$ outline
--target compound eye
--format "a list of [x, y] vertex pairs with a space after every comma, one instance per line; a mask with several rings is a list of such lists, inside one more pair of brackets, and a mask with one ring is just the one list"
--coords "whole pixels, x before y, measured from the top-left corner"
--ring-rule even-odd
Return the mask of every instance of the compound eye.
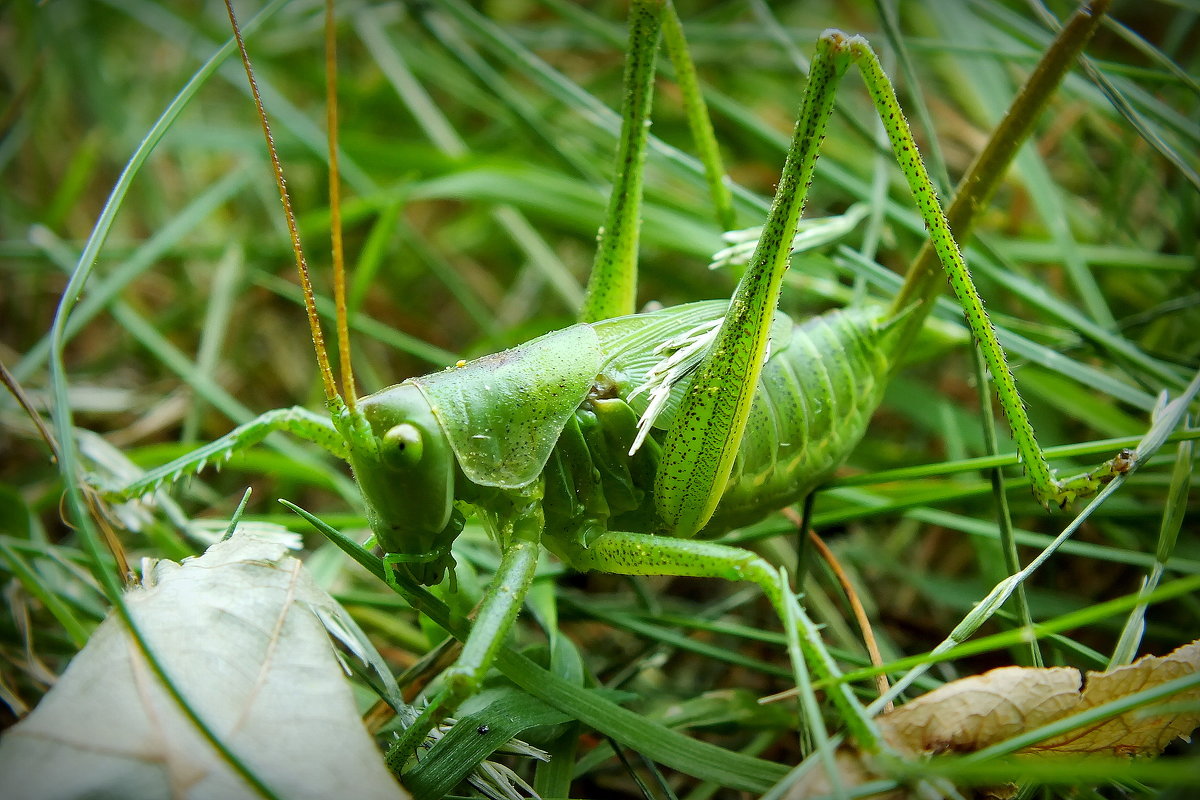
[[423, 440], [421, 430], [410, 423], [403, 423], [393, 427], [383, 435], [383, 455], [393, 465], [399, 467], [406, 467], [415, 465], [421, 460], [423, 453]]

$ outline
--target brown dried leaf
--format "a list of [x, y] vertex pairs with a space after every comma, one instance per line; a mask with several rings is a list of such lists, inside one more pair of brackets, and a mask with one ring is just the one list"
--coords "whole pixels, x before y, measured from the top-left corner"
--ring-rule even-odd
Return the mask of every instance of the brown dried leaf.
[[[1037, 668], [1005, 667], [950, 683], [914, 700], [878, 720], [885, 739], [897, 752], [907, 755], [972, 752], [1068, 716], [1200, 670], [1200, 642], [1192, 642], [1163, 657], [1145, 656], [1133, 664], [1104, 673], [1088, 672], [1086, 689], [1079, 691], [1084, 679], [1075, 668]], [[1097, 754], [1120, 755], [1157, 755], [1176, 737], [1187, 737], [1200, 723], [1200, 712], [1170, 711], [1160, 714], [1147, 714], [1145, 709], [1137, 709], [1096, 724], [1018, 751], [1017, 755]], [[1200, 700], [1200, 689], [1174, 695], [1172, 705]]]
[[[1188, 738], [1193, 730], [1200, 726], [1200, 711], [1169, 711], [1159, 714], [1147, 713], [1155, 705], [1117, 716], [1085, 729], [1080, 729], [1022, 750], [1017, 754], [1077, 754], [1106, 753], [1116, 755], [1158, 755], [1174, 738]], [[1106, 673], [1088, 672], [1085, 686], [1074, 712], [1080, 712], [1108, 702], [1196, 672], [1200, 669], [1200, 642], [1192, 642], [1163, 657], [1146, 656], [1131, 664]], [[1173, 709], [1189, 703], [1194, 707], [1200, 702], [1200, 688], [1173, 695], [1168, 701]]]
[[979, 675], [954, 681], [913, 700], [878, 720], [886, 742], [897, 752], [909, 755], [972, 752], [1057, 719], [1070, 712], [1077, 702], [1081, 675], [1075, 668], [1051, 668], [1047, 669], [1004, 667]]
[[[1200, 640], [1181, 647], [1165, 657], [1145, 656], [1133, 664], [1104, 673], [1089, 672], [1082, 692], [1083, 677], [1077, 669], [1004, 667], [947, 684], [916, 699], [877, 720], [884, 739], [896, 754], [913, 760], [937, 754], [974, 752], [1053, 722], [1143, 690], [1200, 671]], [[1150, 756], [1159, 754], [1175, 737], [1187, 738], [1200, 723], [1200, 711], [1186, 709], [1200, 701], [1200, 688], [1174, 694], [1167, 701], [1171, 707], [1156, 714], [1161, 705], [1139, 708], [1098, 723], [1017, 751], [1017, 757]], [[834, 767], [843, 788], [857, 787], [886, 776], [873, 758], [847, 745], [837, 751]], [[823, 767], [818, 763], [805, 779], [791, 787], [786, 800], [804, 800], [831, 795], [832, 785]], [[1015, 795], [1016, 786], [974, 787], [974, 797], [1005, 798]], [[873, 797], [883, 800], [901, 800], [922, 796], [911, 787], [901, 787]]]

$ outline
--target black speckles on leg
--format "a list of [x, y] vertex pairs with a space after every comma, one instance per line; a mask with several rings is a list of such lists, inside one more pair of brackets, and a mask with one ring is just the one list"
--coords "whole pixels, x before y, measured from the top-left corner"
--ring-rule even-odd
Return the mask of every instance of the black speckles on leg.
[[948, 275], [952, 289], [959, 301], [993, 378], [1000, 402], [1012, 430], [1014, 440], [1025, 461], [1036, 496], [1044, 503], [1047, 496], [1054, 496], [1055, 483], [1018, 394], [1016, 384], [992, 326], [941, 208], [891, 84], [873, 51], [865, 42], [854, 44], [854, 57], [887, 131], [899, 164], [923, 218], [933, 246]]

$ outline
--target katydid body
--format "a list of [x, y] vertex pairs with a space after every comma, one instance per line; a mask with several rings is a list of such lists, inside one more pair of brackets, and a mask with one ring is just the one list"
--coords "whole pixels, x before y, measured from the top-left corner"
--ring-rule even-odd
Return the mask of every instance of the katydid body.
[[[805, 497], [842, 464], [862, 437], [881, 397], [905, 325], [921, 324], [911, 307], [847, 309], [797, 324], [775, 310], [792, 237], [803, 208], [838, 81], [852, 61], [860, 66], [935, 247], [986, 355], [1039, 501], [1054, 506], [1096, 489], [1122, 462], [1068, 482], [1055, 481], [1036, 442], [1004, 360], [891, 89], [866, 41], [828, 30], [819, 42], [791, 148], [758, 249], [731, 300], [706, 302], [632, 315], [637, 210], [660, 4], [634, 3], [621, 169], [610, 215], [580, 323], [508, 351], [406, 381], [363, 398], [338, 396], [311, 306], [310, 313], [332, 419], [327, 422], [304, 410], [275, 412], [115, 493], [133, 497], [282, 427], [319, 443], [351, 463], [372, 531], [394, 567], [423, 584], [439, 583], [454, 563], [450, 548], [471, 509], [479, 514], [502, 548], [501, 566], [481, 603], [463, 652], [421, 717], [392, 749], [397, 768], [429, 730], [478, 687], [523, 601], [543, 544], [571, 566], [619, 573], [712, 576], [758, 583], [783, 619], [787, 583], [782, 573], [748, 551], [695, 540], [751, 522]], [[657, 352], [666, 341], [689, 358], [649, 393], [646, 373], [673, 354]]]
[[[547, 335], [515, 349], [406, 382], [358, 400], [385, 454], [379, 464], [355, 466], [366, 498], [372, 505], [373, 528], [386, 552], [429, 555], [413, 576], [427, 584], [441, 581], [449, 547], [463, 523], [452, 507], [457, 500], [502, 519], [531, 488], [542, 498], [543, 542], [570, 563], [572, 547], [585, 547], [596, 534], [611, 530], [693, 537], [699, 531], [668, 528], [660, 515], [654, 481], [661, 461], [662, 443], [690, 381], [677, 382], [652, 434], [630, 455], [648, 399], [631, 395], [657, 360], [656, 345], [722, 317], [727, 303], [709, 301], [573, 327]], [[758, 384], [739, 455], [713, 517], [699, 534], [717, 535], [797, 501], [826, 479], [860, 440], [879, 401], [890, 359], [888, 329], [879, 323], [883, 309], [832, 312], [797, 326], [780, 313], [775, 322], [778, 335]], [[399, 497], [420, 497], [424, 507], [388, 513]]]
[[[464, 523], [455, 503], [473, 506], [506, 552], [460, 660], [446, 675], [447, 688], [396, 748], [401, 755], [481, 683], [497, 633], [483, 621], [494, 619], [501, 631], [509, 626], [537, 564], [528, 549], [541, 543], [573, 567], [631, 574], [675, 574], [750, 580], [760, 584], [779, 608], [786, 588], [780, 573], [747, 550], [689, 541], [695, 535], [716, 535], [802, 499], [842, 463], [861, 438], [883, 392], [894, 328], [882, 324], [883, 308], [836, 311], [797, 326], [780, 313], [772, 320], [773, 346], [757, 384], [738, 454], [713, 514], [702, 529], [672, 528], [662, 513], [679, 499], [660, 494], [664, 438], [677, 420], [690, 380], [676, 382], [653, 431], [631, 455], [646, 397], [631, 398], [659, 357], [659, 344], [722, 320], [727, 303], [703, 302], [567, 328], [508, 351], [417, 378], [360, 399], [359, 408], [374, 432], [382, 457], [370, 466], [370, 484], [359, 477], [376, 537], [397, 567], [423, 583], [439, 583], [453, 562], [448, 549]], [[414, 479], [434, 485], [432, 491], [414, 494], [402, 490]], [[405, 498], [420, 498], [421, 509], [395, 507]], [[427, 528], [414, 527], [415, 514], [427, 517]], [[368, 471], [351, 454], [357, 476]]]
[[463, 504], [499, 518], [510, 512], [514, 499], [535, 490], [541, 497], [545, 545], [570, 562], [568, 545], [584, 546], [598, 532], [617, 530], [685, 537], [713, 537], [803, 499], [843, 463], [862, 437], [883, 393], [894, 337], [882, 307], [833, 311], [797, 325], [783, 313], [775, 314], [772, 347], [761, 374], [737, 458], [714, 515], [701, 530], [670, 529], [659, 514], [654, 483], [667, 430], [674, 421], [691, 375], [675, 383], [645, 442], [630, 454], [649, 397], [639, 390], [647, 372], [663, 359], [657, 347], [694, 329], [720, 322], [728, 303], [705, 301], [563, 329], [510, 350], [406, 381], [357, 400], [369, 436], [355, 448], [329, 422], [300, 408], [277, 411], [174, 463], [156, 469], [118, 494], [133, 497], [257, 441], [271, 430], [284, 429], [318, 443], [349, 461], [368, 505], [368, 519], [380, 545], [387, 553], [400, 554], [414, 578], [425, 585], [439, 583], [452, 563], [450, 547], [463, 526]]

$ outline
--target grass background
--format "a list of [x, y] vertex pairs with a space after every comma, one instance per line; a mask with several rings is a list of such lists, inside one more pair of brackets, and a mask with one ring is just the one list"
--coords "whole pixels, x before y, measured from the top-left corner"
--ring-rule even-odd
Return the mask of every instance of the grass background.
[[[347, 4], [339, 10], [343, 167], [357, 367], [364, 392], [569, 325], [589, 266], [613, 152], [624, 41], [622, 4], [493, 2], [477, 13], [449, 4]], [[1120, 3], [1088, 52], [1125, 111], [1079, 69], [1071, 75], [981, 222], [970, 259], [996, 322], [1021, 339], [1009, 352], [1043, 445], [1078, 445], [1144, 433], [1158, 391], [1181, 392], [1200, 362], [1197, 262], [1197, 18], [1190, 4]], [[272, 407], [321, 404], [279, 208], [239, 65], [230, 60], [189, 101], [120, 200], [65, 353], [73, 419], [143, 465], [158, 464]], [[0, 356], [41, 405], [49, 401], [45, 338], [68, 277], [122, 167], [171, 99], [229, 34], [216, 3], [158, 4], [125, 1], [0, 8], [0, 67], [7, 90], [0, 130]], [[871, 3], [679, 4], [731, 176], [740, 186], [739, 225], [759, 224], [781, 162], [812, 42], [826, 26], [866, 34], [884, 54], [935, 177], [958, 178], [1052, 35], [1024, 3], [905, 3], [894, 29]], [[974, 368], [950, 308], [912, 354], [840, 480], [817, 497], [814, 521], [852, 574], [889, 658], [926, 652], [1005, 574], [988, 478], [954, 466], [985, 452]], [[777, 622], [754, 591], [717, 582], [627, 579], [568, 575], [541, 590], [597, 683], [629, 693], [628, 705], [703, 739], [789, 765], [800, 760], [792, 710], [753, 705], [752, 699], [790, 686]], [[0, 673], [9, 714], [34, 704], [106, 609], [74, 533], [58, 516], [62, 480], [19, 407], [0, 403], [0, 560], [9, 611], [0, 622]], [[782, 304], [796, 317], [892, 292], [887, 270], [901, 273], [918, 249], [920, 229], [893, 164], [878, 150], [866, 95], [849, 75], [810, 197], [809, 215], [836, 213], [863, 199], [881, 212], [841, 245], [795, 261]], [[1168, 580], [1200, 571], [1195, 500], [1173, 501], [1181, 486], [1171, 444], [1099, 511], [1027, 588], [1032, 618], [1046, 621], [1137, 590], [1161, 551]], [[323, 163], [324, 76], [319, 3], [295, 1], [274, 15], [250, 41], [312, 262], [327, 285], [328, 188]], [[651, 132], [667, 145], [650, 155], [639, 300], [667, 304], [728, 295], [734, 277], [704, 269], [721, 233], [687, 155], [691, 147], [664, 57]], [[256, 488], [249, 515], [305, 529], [273, 501], [284, 496], [347, 530], [362, 524], [341, 467], [282, 439], [181, 490], [182, 518], [159, 518], [120, 541], [130, 556], [181, 557], [204, 547], [190, 520], [229, 517], [247, 484]], [[429, 648], [428, 631], [379, 584], [353, 571], [314, 534], [315, 566], [401, 669]], [[816, 565], [805, 587], [807, 605], [846, 666], [865, 663], [860, 636], [828, 571]], [[1127, 618], [1098, 614], [1042, 646], [1046, 662], [1103, 668]], [[642, 796], [628, 772], [584, 729], [573, 796]], [[1186, 595], [1150, 608], [1140, 652], [1164, 653], [1197, 636], [1200, 606]], [[1025, 558], [1071, 519], [1039, 510], [1012, 468], [1007, 494]], [[775, 516], [730, 537], [793, 564], [790, 523]], [[935, 670], [924, 685], [1032, 658], [1017, 645], [957, 660]], [[495, 561], [478, 530], [464, 538], [461, 609]], [[681, 797], [731, 793], [668, 771], [664, 778]], [[545, 636], [529, 618], [513, 644], [538, 648]], [[1164, 552], [1159, 529], [1177, 507], [1179, 538]], [[876, 477], [886, 469], [934, 465], [907, 478]], [[1093, 465], [1115, 446], [1055, 465]], [[50, 593], [67, 598], [66, 613], [44, 598]], [[984, 632], [1012, 627], [1004, 614]]]

